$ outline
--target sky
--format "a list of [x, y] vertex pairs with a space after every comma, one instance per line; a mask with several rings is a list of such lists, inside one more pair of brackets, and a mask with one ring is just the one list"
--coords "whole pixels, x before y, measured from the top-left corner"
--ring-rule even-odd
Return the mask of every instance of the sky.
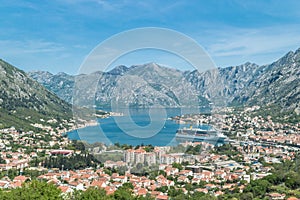
[[[174, 30], [193, 38], [209, 54], [217, 67], [224, 67], [238, 65], [248, 62], [253, 62], [261, 65], [271, 63], [290, 51], [294, 51], [300, 47], [300, 1], [293, 0], [253, 0], [249, 1], [239, 0], [163, 0], [142, 1], [130, 0], [109, 1], [101, 0], [53, 0], [49, 1], [31, 0], [24, 1], [12, 0], [8, 1], [0, 0], [0, 58], [25, 71], [42, 70], [57, 73], [62, 71], [71, 74], [76, 74], [84, 60], [95, 47], [114, 35], [131, 29], [147, 27], [158, 27]], [[156, 62], [183, 70], [189, 67], [181, 59], [177, 59], [168, 52], [141, 50], [136, 52], [132, 52], [115, 61], [115, 65], [123, 64], [128, 66], [150, 62]]]

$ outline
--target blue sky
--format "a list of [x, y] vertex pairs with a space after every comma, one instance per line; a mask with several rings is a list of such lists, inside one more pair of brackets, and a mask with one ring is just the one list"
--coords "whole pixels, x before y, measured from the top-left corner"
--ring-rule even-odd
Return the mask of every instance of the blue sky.
[[[115, 1], [93, 0], [76, 0], [24, 1], [11, 0], [0, 2], [0, 58], [5, 60], [26, 71], [37, 70], [45, 70], [55, 73], [62, 71], [73, 74], [77, 73], [81, 63], [93, 48], [106, 39], [117, 33], [130, 29], [144, 27], [159, 27], [172, 29], [181, 32], [194, 39], [208, 52], [218, 67], [223, 67], [242, 64], [248, 61], [263, 64], [271, 63], [291, 50], [295, 50], [300, 47], [300, 1], [263, 0], [265, 1], [255, 0], [248, 1], [220, 0], [203, 1], [199, 0], [179, 1], [160, 0], [144, 1], [125, 0]], [[183, 69], [186, 67], [178, 60], [159, 53], [139, 52], [136, 56], [125, 56], [114, 64], [140, 64], [152, 61]]]

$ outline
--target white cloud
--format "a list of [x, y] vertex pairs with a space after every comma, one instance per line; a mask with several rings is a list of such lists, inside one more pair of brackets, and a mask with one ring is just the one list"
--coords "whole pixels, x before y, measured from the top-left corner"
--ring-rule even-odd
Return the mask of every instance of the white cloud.
[[19, 41], [11, 40], [0, 40], [0, 49], [2, 56], [11, 56], [21, 54], [32, 54], [49, 53], [63, 52], [65, 49], [62, 45], [57, 43], [40, 40]]
[[221, 34], [215, 34], [215, 38], [219, 38], [215, 42], [207, 45], [207, 49], [209, 53], [213, 56], [223, 57], [224, 56], [245, 56], [261, 54], [266, 54], [275, 53], [281, 51], [289, 51], [300, 46], [300, 40], [299, 36], [300, 28], [296, 27], [286, 26], [282, 26], [280, 27], [271, 27], [260, 29], [239, 29], [235, 28], [223, 30]]

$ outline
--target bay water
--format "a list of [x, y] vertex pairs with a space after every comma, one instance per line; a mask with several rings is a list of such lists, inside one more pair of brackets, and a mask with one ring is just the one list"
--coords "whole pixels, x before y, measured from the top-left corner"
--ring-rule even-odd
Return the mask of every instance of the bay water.
[[[199, 113], [199, 110], [192, 109], [168, 108], [140, 109], [133, 108], [128, 109], [118, 109], [118, 112], [123, 113], [125, 116], [114, 116], [107, 118], [99, 118], [98, 120], [99, 126], [90, 126], [76, 130], [67, 133], [69, 139], [74, 140], [83, 140], [89, 143], [101, 142], [107, 144], [112, 144], [116, 143], [132, 145], [139, 145], [143, 144], [146, 145], [150, 144], [154, 146], [170, 146], [177, 145], [176, 136], [176, 131], [180, 128], [191, 126], [189, 124], [181, 125], [170, 119], [170, 117], [186, 114]], [[210, 127], [206, 125], [203, 125], [199, 128], [206, 129]]]

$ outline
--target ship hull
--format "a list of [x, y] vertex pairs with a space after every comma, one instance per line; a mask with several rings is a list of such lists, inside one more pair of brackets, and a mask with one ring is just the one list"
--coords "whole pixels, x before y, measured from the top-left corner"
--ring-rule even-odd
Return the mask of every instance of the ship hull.
[[220, 134], [216, 131], [212, 130], [192, 129], [179, 129], [177, 132], [176, 136], [176, 140], [179, 142], [191, 141], [194, 142], [207, 142], [212, 144], [216, 144], [216, 143], [220, 144], [221, 143], [223, 144], [228, 142], [228, 138], [222, 134]]

